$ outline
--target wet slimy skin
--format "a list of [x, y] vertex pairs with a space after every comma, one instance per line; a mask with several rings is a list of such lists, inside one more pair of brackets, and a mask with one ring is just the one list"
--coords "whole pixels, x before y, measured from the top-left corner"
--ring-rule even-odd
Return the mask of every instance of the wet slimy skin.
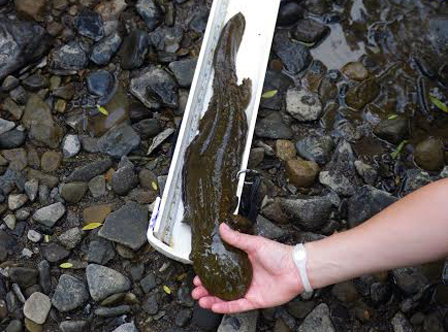
[[245, 111], [251, 98], [251, 81], [246, 79], [238, 86], [235, 64], [236, 57], [245, 29], [245, 17], [240, 13], [231, 18], [223, 29], [214, 56], [214, 69], [213, 94], [207, 110], [199, 124], [199, 133], [187, 149], [183, 171], [183, 200], [185, 208], [184, 222], [191, 226], [192, 234], [192, 251], [190, 256], [195, 270], [207, 290], [213, 295], [225, 300], [234, 300], [244, 296], [251, 282], [252, 276], [252, 268], [246, 253], [223, 242], [218, 231], [220, 223], [224, 222], [234, 229], [247, 232], [250, 228], [249, 223], [244, 217], [232, 215], [238, 203], [236, 195], [237, 185], [237, 173], [240, 169], [248, 128]]

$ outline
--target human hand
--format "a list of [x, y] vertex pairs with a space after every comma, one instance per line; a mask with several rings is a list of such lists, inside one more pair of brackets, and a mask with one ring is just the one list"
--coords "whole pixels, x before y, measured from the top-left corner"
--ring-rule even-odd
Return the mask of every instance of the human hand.
[[302, 292], [303, 288], [298, 270], [293, 260], [292, 252], [294, 247], [286, 245], [258, 236], [254, 236], [237, 232], [232, 230], [224, 222], [220, 226], [220, 234], [223, 240], [237, 248], [241, 249], [247, 253], [253, 268], [253, 276], [251, 284], [244, 298], [238, 300], [226, 302], [216, 297], [211, 296], [202, 284], [198, 276], [195, 277], [194, 282], [195, 288], [192, 292], [192, 297], [199, 301], [200, 306], [218, 313], [228, 314], [276, 306], [288, 302]]

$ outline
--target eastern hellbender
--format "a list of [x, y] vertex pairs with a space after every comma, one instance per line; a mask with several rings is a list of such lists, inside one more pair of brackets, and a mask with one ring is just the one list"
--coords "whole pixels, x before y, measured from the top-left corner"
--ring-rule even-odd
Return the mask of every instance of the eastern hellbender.
[[246, 253], [222, 241], [218, 230], [220, 223], [224, 222], [234, 229], [247, 232], [250, 227], [248, 220], [241, 216], [233, 214], [239, 201], [236, 196], [237, 184], [237, 174], [240, 168], [248, 129], [245, 111], [251, 98], [251, 81], [245, 78], [241, 85], [237, 85], [237, 77], [235, 63], [236, 57], [245, 29], [245, 17], [239, 12], [229, 20], [222, 30], [214, 56], [214, 69], [213, 94], [207, 110], [199, 124], [199, 132], [187, 149], [183, 171], [183, 200], [185, 208], [184, 222], [191, 226], [192, 234], [192, 251], [190, 256], [196, 273], [200, 278], [205, 288], [213, 295], [225, 300], [234, 300], [244, 296], [252, 280], [252, 268]]

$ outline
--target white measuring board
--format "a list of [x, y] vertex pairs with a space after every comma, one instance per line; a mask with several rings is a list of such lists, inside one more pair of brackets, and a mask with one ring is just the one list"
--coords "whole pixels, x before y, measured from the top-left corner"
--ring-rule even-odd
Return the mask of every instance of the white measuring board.
[[[246, 18], [246, 29], [237, 56], [236, 65], [239, 84], [245, 78], [250, 78], [252, 82], [252, 98], [246, 111], [249, 129], [241, 167], [242, 170], [246, 169], [248, 163], [260, 100], [280, 3], [280, 0], [214, 0], [210, 13], [187, 104], [163, 194], [155, 203], [147, 235], [149, 243], [158, 251], [175, 260], [185, 263], [191, 263], [189, 256], [191, 249], [191, 234], [190, 227], [182, 223], [184, 211], [182, 200], [182, 172], [184, 157], [187, 147], [197, 134], [199, 121], [206, 111], [213, 92], [212, 85], [214, 75], [213, 62], [214, 52], [223, 27], [228, 20], [240, 11]], [[245, 172], [238, 179], [237, 197], [241, 197], [244, 185]]]

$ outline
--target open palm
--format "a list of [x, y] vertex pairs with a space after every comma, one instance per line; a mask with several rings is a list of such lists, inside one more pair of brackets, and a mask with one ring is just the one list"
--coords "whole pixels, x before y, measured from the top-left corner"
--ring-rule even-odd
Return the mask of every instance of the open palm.
[[224, 241], [246, 252], [253, 267], [253, 276], [251, 284], [244, 298], [233, 301], [224, 301], [216, 297], [210, 295], [197, 276], [194, 280], [195, 288], [192, 293], [193, 298], [199, 300], [199, 305], [205, 309], [209, 309], [217, 313], [236, 313], [261, 308], [266, 308], [282, 304], [292, 299], [303, 291], [299, 273], [292, 259], [292, 253], [293, 247], [289, 246], [258, 236], [254, 236], [241, 233], [231, 230], [226, 224], [222, 223], [220, 227], [220, 234]]

